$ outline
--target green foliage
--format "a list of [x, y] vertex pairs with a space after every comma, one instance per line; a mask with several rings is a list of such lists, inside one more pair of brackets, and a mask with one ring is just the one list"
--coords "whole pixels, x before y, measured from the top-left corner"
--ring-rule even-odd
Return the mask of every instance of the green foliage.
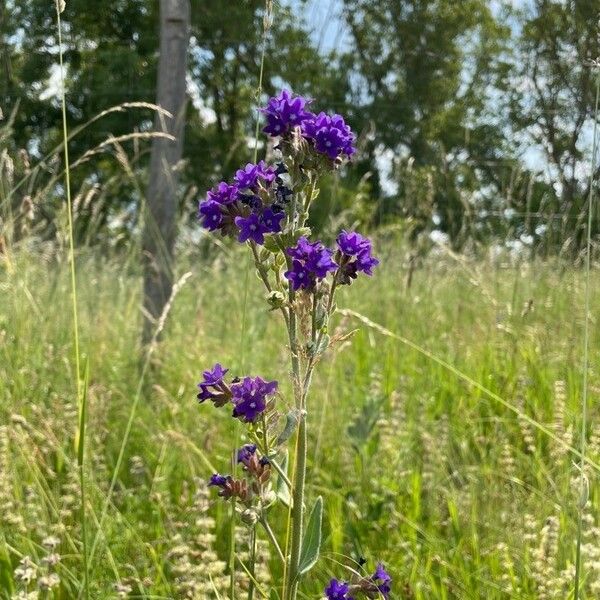
[[[352, 36], [353, 67], [359, 74], [355, 92], [360, 108], [356, 113], [363, 122], [366, 116], [376, 129], [368, 148], [371, 163], [383, 148], [393, 152], [397, 170], [393, 178], [400, 184], [396, 200], [402, 214], [413, 217], [429, 210], [428, 221], [434, 211], [441, 219], [441, 227], [458, 243], [462, 243], [461, 232], [465, 202], [464, 198], [491, 181], [490, 164], [503, 156], [504, 124], [494, 119], [494, 107], [489, 98], [505, 85], [504, 76], [506, 69], [504, 53], [510, 30], [495, 18], [487, 1], [471, 0], [458, 3], [451, 0], [424, 1], [418, 0], [345, 0], [345, 17]], [[411, 193], [411, 180], [401, 168], [407, 161], [418, 172], [424, 169], [430, 178], [431, 196], [429, 206], [418, 201]]]
[[320, 495], [316, 500], [310, 514], [305, 534], [303, 539], [300, 557], [298, 572], [299, 577], [303, 576], [315, 566], [319, 558], [322, 538], [322, 533], [323, 499]]
[[[578, 492], [572, 488], [572, 455], [535, 426], [471, 387], [426, 356], [360, 322], [338, 315], [331, 325], [332, 338], [359, 326], [351, 344], [338, 343], [325, 355], [315, 376], [309, 451], [308, 511], [318, 496], [324, 497], [320, 561], [302, 581], [308, 596], [317, 598], [332, 575], [342, 577], [337, 552], [352, 559], [383, 560], [391, 569], [397, 594], [424, 600], [515, 597], [536, 600], [546, 585], [551, 598], [568, 598]], [[210, 566], [217, 586], [226, 561], [228, 514], [207, 495], [201, 513], [194, 499], [213, 470], [227, 471], [235, 432], [229, 420], [197, 408], [195, 386], [201, 370], [218, 358], [238, 371], [242, 358], [247, 372], [274, 375], [287, 367], [277, 315], [265, 310], [263, 294], [243, 274], [253, 265], [238, 251], [213, 263], [195, 254], [180, 257], [178, 272], [197, 271], [176, 297], [145, 384], [113, 498], [90, 571], [91, 597], [111, 597], [118, 577], [138, 595], [176, 597], [179, 576], [207, 583], [205, 563], [196, 571], [178, 571], [178, 554], [185, 545], [200, 556], [196, 540], [214, 536]], [[421, 345], [484, 385], [569, 445], [576, 441], [572, 429], [578, 425], [583, 279], [581, 273], [559, 259], [512, 264], [508, 255], [493, 261], [440, 255], [420, 261], [410, 291], [404, 288], [406, 245], [397, 237], [381, 233], [375, 243], [382, 265], [371, 282], [355, 282], [348, 291], [347, 304], [387, 329]], [[78, 426], [74, 373], [66, 366], [72, 359], [68, 266], [61, 249], [31, 254], [23, 247], [0, 257], [0, 503], [11, 508], [0, 513], [0, 582], [22, 590], [12, 574], [25, 553], [39, 566], [46, 553], [41, 542], [51, 533], [59, 536], [61, 598], [74, 598], [81, 582], [81, 533], [77, 513], [77, 452], [73, 443]], [[90, 363], [86, 437], [86, 477], [90, 541], [97, 535], [97, 523], [139, 381], [139, 270], [136, 252], [109, 261], [82, 249], [77, 264], [82, 342]], [[600, 491], [590, 465], [590, 504], [586, 509], [586, 547], [595, 552]], [[590, 405], [590, 459], [599, 463], [598, 408]], [[278, 538], [284, 539], [288, 508], [275, 506], [268, 518]], [[364, 460], [352, 448], [346, 430], [353, 421], [359, 428]], [[597, 578], [592, 554], [585, 561], [589, 598]], [[362, 418], [367, 390], [383, 404]], [[598, 273], [592, 272], [592, 314], [598, 310]], [[280, 581], [282, 570], [273, 554], [269, 566], [273, 580]], [[592, 332], [591, 363], [600, 360], [597, 334]], [[600, 385], [597, 372], [590, 371], [591, 390]], [[289, 402], [292, 390], [282, 384], [282, 402]]]
[[[221, 0], [194, 1], [192, 5], [192, 41], [189, 60], [192, 91], [188, 109], [184, 151], [185, 167], [184, 187], [194, 186], [201, 190], [211, 187], [218, 177], [230, 177], [237, 168], [251, 159], [248, 137], [254, 134], [259, 66], [263, 38], [263, 0], [235, 2], [224, 12]], [[158, 47], [158, 2], [147, 0], [90, 3], [83, 0], [71, 0], [63, 14], [68, 113], [70, 128], [87, 123], [103, 111], [120, 104], [137, 101], [154, 103]], [[56, 87], [56, 36], [53, 3], [45, 0], [28, 0], [12, 8], [14, 17], [0, 23], [0, 53], [4, 44], [8, 53], [6, 64], [11, 74], [10, 87], [0, 88], [0, 105], [6, 112], [18, 107], [13, 130], [17, 146], [30, 149], [36, 158], [52, 153], [60, 142], [61, 124], [59, 105], [52, 97]], [[270, 94], [284, 81], [298, 91], [309, 91], [313, 96], [328, 88], [344, 93], [344, 81], [312, 45], [304, 23], [288, 8], [279, 5], [267, 38], [264, 90]], [[102, 225], [124, 209], [135, 215], [128, 226], [133, 229], [137, 222], [137, 209], [143, 200], [145, 172], [148, 157], [147, 142], [137, 140], [108, 145], [95, 157], [72, 171], [74, 189], [91, 184], [110, 188], [110, 201], [102, 207]], [[155, 113], [147, 108], [112, 112], [86, 127], [84, 135], [75, 136], [69, 143], [73, 162], [111, 137], [150, 131]], [[193, 213], [194, 203], [182, 207], [185, 214]]]
[[[590, 126], [597, 117], [594, 113], [596, 81], [600, 56], [600, 38], [598, 34], [598, 4], [592, 0], [583, 0], [569, 3], [537, 0], [517, 15], [522, 32], [518, 41], [515, 80], [517, 84], [510, 95], [510, 116], [513, 127], [527, 144], [535, 144], [550, 168], [555, 186], [547, 188], [541, 212], [561, 213], [562, 223], [556, 223], [565, 248], [574, 254], [582, 248], [584, 237], [585, 210], [589, 192]], [[600, 172], [595, 165], [594, 179]], [[527, 94], [519, 89], [526, 86]], [[598, 226], [597, 221], [594, 225], [594, 235]]]

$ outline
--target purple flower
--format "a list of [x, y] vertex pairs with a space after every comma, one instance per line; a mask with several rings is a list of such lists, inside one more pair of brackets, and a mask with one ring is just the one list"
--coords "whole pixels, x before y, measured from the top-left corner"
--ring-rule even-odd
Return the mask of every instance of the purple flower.
[[264, 244], [264, 235], [268, 233], [277, 233], [281, 231], [281, 222], [285, 215], [283, 211], [275, 211], [271, 208], [267, 208], [260, 214], [253, 211], [248, 217], [235, 217], [235, 223], [239, 229], [238, 240], [243, 243], [248, 240], [252, 240], [260, 245]]
[[260, 161], [258, 164], [248, 163], [244, 168], [237, 171], [234, 180], [239, 189], [245, 189], [256, 190], [258, 186], [259, 180], [263, 180], [268, 187], [276, 178], [276, 173], [274, 168], [266, 165], [265, 161]]
[[334, 578], [330, 582], [325, 590], [326, 598], [329, 600], [353, 600], [353, 597], [349, 595], [349, 585]]
[[266, 107], [260, 110], [266, 115], [267, 124], [262, 131], [274, 137], [286, 135], [293, 127], [300, 125], [305, 120], [313, 115], [304, 109], [310, 101], [301, 96], [293, 96], [289, 90], [282, 90], [279, 96], [270, 98]]
[[392, 579], [390, 575], [386, 572], [383, 563], [378, 563], [375, 573], [371, 577], [371, 581], [376, 585], [379, 592], [387, 599], [391, 590], [391, 583]]
[[226, 205], [234, 202], [238, 199], [239, 190], [237, 186], [228, 184], [225, 182], [221, 182], [207, 193], [207, 200], [212, 200], [220, 204]]
[[284, 212], [280, 211], [275, 211], [271, 208], [267, 208], [263, 211], [262, 218], [262, 222], [267, 231], [271, 233], [277, 233], [281, 231], [281, 220], [285, 217]]
[[273, 394], [276, 390], [278, 385], [277, 381], [266, 382], [261, 377], [245, 377], [242, 382], [232, 385], [233, 402], [235, 406], [233, 413], [234, 417], [242, 419], [246, 422], [255, 422], [258, 417], [266, 408], [267, 401], [266, 396]]
[[355, 137], [349, 126], [345, 122], [342, 116], [335, 114], [331, 116], [321, 112], [319, 115], [315, 115], [311, 118], [303, 121], [302, 125], [302, 129], [304, 137], [313, 141], [317, 151], [326, 154], [333, 160], [342, 155], [350, 156], [355, 153], [354, 141]]
[[225, 207], [237, 201], [239, 197], [239, 191], [238, 187], [234, 185], [230, 185], [225, 182], [221, 182], [216, 186], [207, 192], [207, 196], [205, 200], [201, 201], [199, 205], [198, 218], [201, 219], [203, 226], [210, 231], [214, 231], [222, 228], [223, 224], [224, 208]]
[[295, 247], [287, 249], [287, 253], [293, 259], [291, 268], [283, 274], [291, 283], [294, 290], [314, 288], [317, 280], [326, 277], [327, 273], [337, 269], [337, 265], [332, 259], [333, 252], [318, 241], [311, 243], [304, 237], [300, 237]]
[[257, 213], [252, 213], [247, 217], [235, 217], [235, 223], [239, 229], [238, 241], [243, 243], [248, 240], [252, 240], [260, 245], [264, 244], [264, 234], [270, 232]]
[[213, 368], [203, 372], [203, 379], [198, 385], [200, 391], [197, 397], [200, 403], [208, 399], [214, 402], [216, 406], [222, 406], [228, 402], [231, 396], [230, 391], [223, 379], [228, 370], [223, 368], [219, 363], [216, 363]]
[[292, 263], [292, 268], [284, 273], [284, 275], [291, 283], [294, 290], [305, 289], [312, 289], [315, 284], [315, 279], [313, 275], [310, 271], [301, 261], [293, 260]]
[[227, 483], [229, 479], [229, 476], [226, 476], [216, 473], [211, 476], [211, 477], [209, 481], [209, 486], [212, 486], [224, 488]]
[[199, 206], [198, 216], [201, 220], [204, 227], [210, 231], [213, 231], [220, 228], [223, 220], [223, 216], [221, 208], [221, 204], [213, 200], [206, 200], [201, 202]]
[[223, 379], [226, 374], [229, 370], [222, 367], [220, 363], [216, 363], [212, 369], [207, 370], [203, 371], [203, 384], [216, 386], [223, 383]]
[[252, 456], [256, 453], [257, 447], [255, 444], [246, 444], [237, 451], [237, 462], [242, 464], [247, 465]]
[[350, 232], [342, 231], [338, 236], [336, 241], [341, 252], [350, 256], [355, 256], [361, 252], [371, 247], [371, 242], [360, 234], [356, 232]]
[[352, 279], [356, 278], [358, 272], [363, 272], [371, 277], [372, 269], [379, 264], [379, 260], [372, 256], [372, 245], [369, 239], [356, 232], [350, 232], [342, 231], [336, 239], [340, 255], [338, 259], [342, 276], [339, 283], [350, 283]]

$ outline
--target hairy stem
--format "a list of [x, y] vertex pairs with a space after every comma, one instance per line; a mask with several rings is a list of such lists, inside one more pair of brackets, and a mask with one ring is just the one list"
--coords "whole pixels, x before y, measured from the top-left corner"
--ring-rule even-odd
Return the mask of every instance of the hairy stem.
[[291, 549], [290, 564], [287, 589], [289, 600], [295, 600], [297, 595], [299, 560], [303, 537], [304, 497], [304, 492], [306, 472], [307, 436], [306, 417], [302, 415], [299, 422], [296, 458], [296, 463], [293, 496], [292, 521]]

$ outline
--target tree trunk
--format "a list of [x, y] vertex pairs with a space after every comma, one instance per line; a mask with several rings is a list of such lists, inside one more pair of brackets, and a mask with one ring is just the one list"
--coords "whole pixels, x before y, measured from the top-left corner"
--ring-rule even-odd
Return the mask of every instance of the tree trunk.
[[171, 294], [173, 282], [173, 251], [176, 233], [177, 193], [178, 174], [177, 168], [182, 156], [186, 98], [187, 56], [190, 32], [190, 9], [189, 0], [160, 0], [160, 52], [157, 81], [157, 104], [171, 113], [172, 117], [157, 114], [155, 120], [155, 131], [174, 135], [174, 140], [158, 137], [153, 140], [152, 147], [143, 239], [144, 293], [143, 303], [145, 311], [143, 333], [143, 342], [148, 343], [152, 338], [156, 324]]

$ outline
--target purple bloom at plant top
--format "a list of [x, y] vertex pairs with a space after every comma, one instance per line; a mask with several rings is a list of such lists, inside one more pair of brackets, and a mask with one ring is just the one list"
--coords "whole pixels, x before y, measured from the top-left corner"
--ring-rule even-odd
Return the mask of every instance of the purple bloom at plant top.
[[293, 127], [300, 125], [303, 121], [312, 116], [312, 114], [304, 109], [310, 101], [301, 96], [293, 96], [289, 90], [282, 90], [279, 96], [270, 98], [266, 107], [260, 110], [266, 115], [267, 124], [262, 131], [274, 137], [286, 135]]
[[256, 453], [257, 447], [255, 444], [246, 444], [240, 448], [237, 452], [237, 462], [242, 464], [247, 465], [251, 458]]
[[255, 422], [258, 417], [266, 409], [267, 401], [267, 397], [275, 392], [278, 385], [277, 381], [266, 382], [261, 377], [245, 377], [242, 382], [232, 385], [231, 389], [233, 396], [232, 400], [235, 407], [233, 411], [233, 416], [241, 419], [247, 422]]
[[300, 237], [295, 247], [287, 249], [287, 253], [293, 259], [291, 268], [283, 274], [291, 283], [294, 290], [303, 289], [312, 289], [316, 283], [317, 279], [321, 279], [326, 277], [327, 273], [337, 270], [337, 265], [332, 259], [333, 252], [318, 241], [311, 243], [304, 237]]
[[349, 595], [349, 585], [336, 579], [331, 579], [330, 583], [325, 590], [326, 598], [329, 600], [354, 600], [352, 596]]
[[383, 564], [379, 563], [376, 568], [376, 572], [372, 575], [371, 580], [377, 587], [378, 591], [387, 599], [391, 590], [391, 583], [392, 579], [390, 575], [386, 572]]
[[363, 272], [371, 277], [372, 269], [379, 264], [379, 260], [372, 256], [372, 244], [369, 239], [356, 232], [350, 232], [342, 231], [336, 240], [340, 255], [339, 260], [341, 272], [347, 277], [341, 279], [339, 283], [348, 283], [357, 276], [357, 272]]
[[234, 181], [240, 189], [247, 189], [256, 190], [258, 187], [259, 180], [264, 181], [268, 186], [276, 179], [276, 173], [274, 168], [266, 165], [265, 161], [261, 161], [258, 164], [248, 163], [243, 169], [239, 169], [236, 173]]
[[327, 154], [333, 160], [342, 155], [350, 156], [355, 153], [354, 141], [355, 137], [349, 126], [345, 122], [342, 116], [335, 114], [332, 117], [322, 112], [302, 122], [302, 129], [304, 137], [310, 140], [313, 140], [317, 151]]

